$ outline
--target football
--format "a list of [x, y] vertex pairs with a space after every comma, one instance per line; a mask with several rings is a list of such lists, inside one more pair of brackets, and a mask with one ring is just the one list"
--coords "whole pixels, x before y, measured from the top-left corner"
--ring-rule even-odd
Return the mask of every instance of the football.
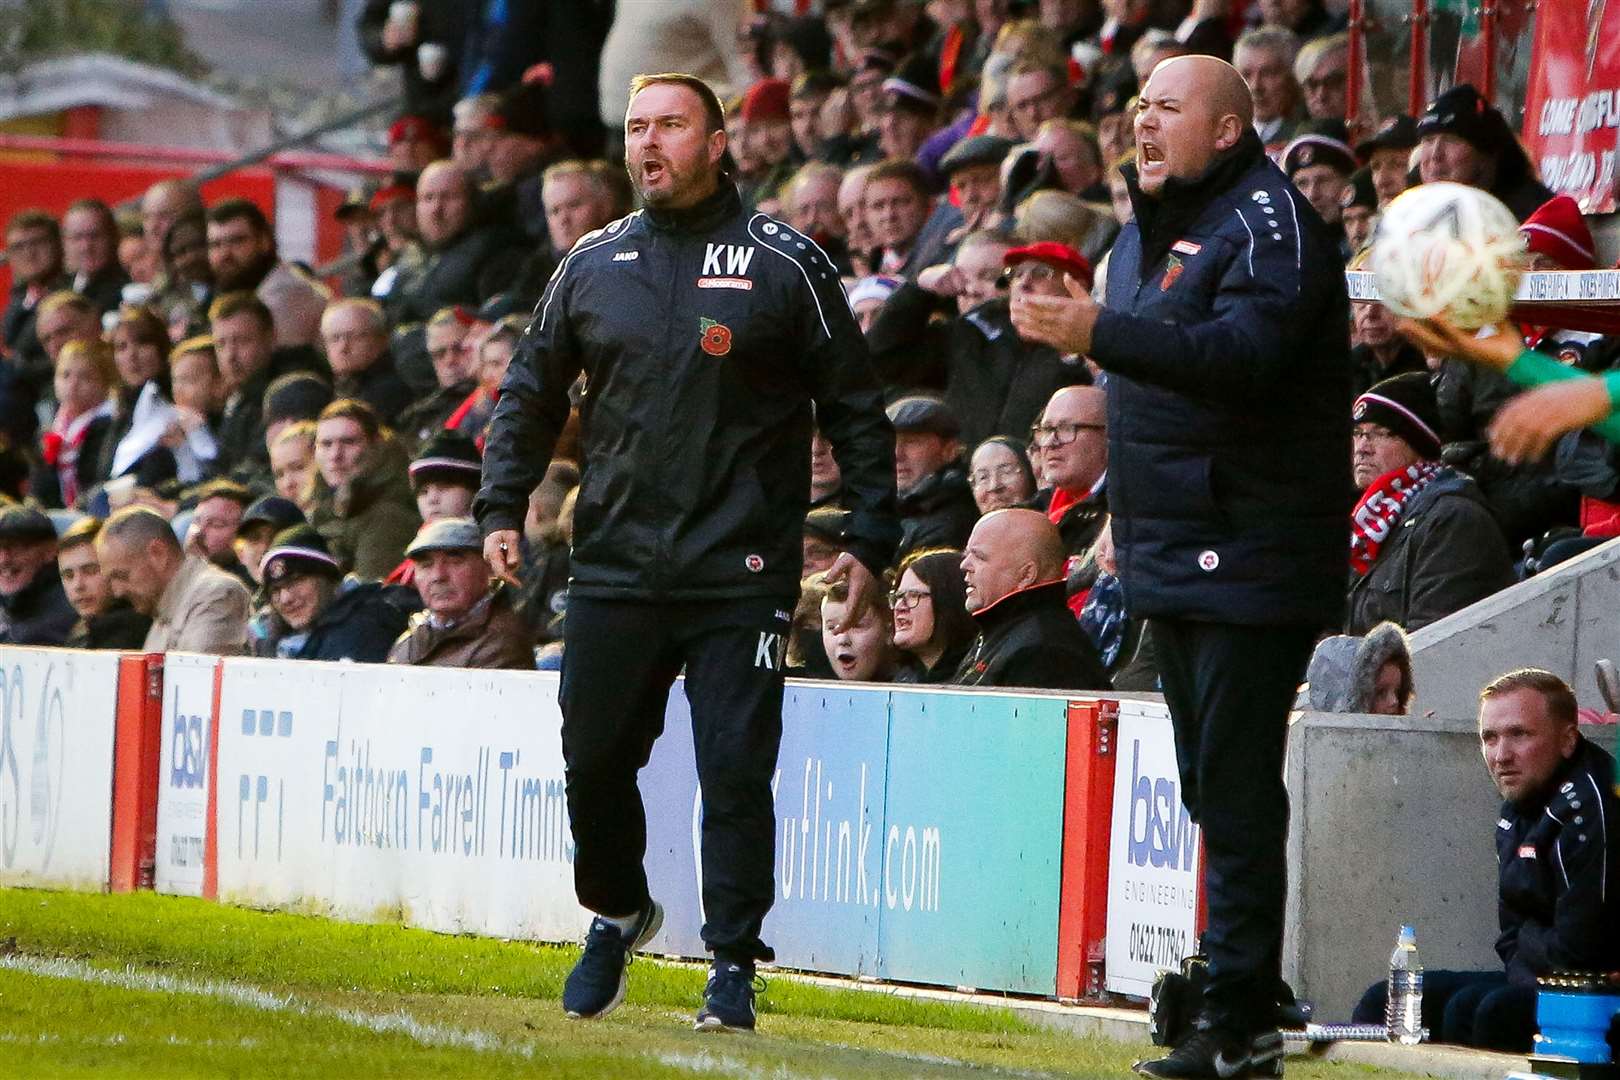
[[1475, 187], [1451, 182], [1430, 182], [1410, 189], [1397, 196], [1380, 214], [1374, 235], [1370, 263], [1382, 301], [1398, 315], [1417, 319], [1443, 315], [1460, 328], [1471, 330], [1501, 321], [1507, 313], [1527, 261], [1525, 244], [1514, 215], [1495, 197]]

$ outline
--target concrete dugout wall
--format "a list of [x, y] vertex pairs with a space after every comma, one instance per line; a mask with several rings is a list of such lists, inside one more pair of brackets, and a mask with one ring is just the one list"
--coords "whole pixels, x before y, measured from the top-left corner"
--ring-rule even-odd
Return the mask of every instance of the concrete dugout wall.
[[1414, 924], [1422, 962], [1430, 969], [1495, 969], [1501, 966], [1493, 947], [1497, 935], [1495, 829], [1500, 801], [1482, 766], [1473, 720], [1302, 713], [1291, 724], [1286, 774], [1292, 807], [1289, 838], [1289, 886], [1283, 957], [1284, 976], [1299, 994], [1315, 1002], [1323, 1021], [1346, 1021], [1365, 987], [1383, 978], [1400, 924]]

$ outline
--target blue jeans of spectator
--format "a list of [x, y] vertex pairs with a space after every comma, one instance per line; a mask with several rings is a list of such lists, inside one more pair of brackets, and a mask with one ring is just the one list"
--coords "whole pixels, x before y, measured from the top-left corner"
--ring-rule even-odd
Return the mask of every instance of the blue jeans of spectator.
[[[1536, 989], [1508, 984], [1505, 972], [1475, 972], [1434, 970], [1425, 972], [1421, 1022], [1429, 1029], [1431, 1041], [1509, 1052], [1529, 1052], [1536, 1029]], [[1384, 1023], [1388, 987], [1382, 981], [1367, 989], [1354, 1013], [1355, 1023]]]

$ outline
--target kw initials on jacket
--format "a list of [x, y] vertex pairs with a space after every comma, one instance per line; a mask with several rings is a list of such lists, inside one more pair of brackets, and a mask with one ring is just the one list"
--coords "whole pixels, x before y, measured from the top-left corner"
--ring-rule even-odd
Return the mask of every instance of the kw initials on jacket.
[[745, 276], [755, 252], [755, 247], [727, 244], [706, 243], [701, 273], [705, 276]]

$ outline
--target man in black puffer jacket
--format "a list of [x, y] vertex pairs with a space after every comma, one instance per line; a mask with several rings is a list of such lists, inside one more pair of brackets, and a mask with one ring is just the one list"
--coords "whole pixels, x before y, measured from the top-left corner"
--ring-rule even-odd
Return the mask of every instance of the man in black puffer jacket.
[[1064, 572], [1066, 555], [1057, 527], [1035, 510], [1009, 509], [994, 511], [981, 519], [967, 542], [962, 561], [968, 608], [981, 630], [953, 681], [959, 685], [1087, 690], [1110, 690], [1110, 681], [1092, 643], [1066, 604]]
[[1165, 1059], [1139, 1063], [1138, 1072], [1164, 1078], [1235, 1075], [1281, 1067], [1275, 991], [1281, 980], [1288, 797], [1281, 778], [1287, 717], [1316, 636], [1342, 619], [1343, 507], [1349, 487], [1349, 309], [1336, 238], [1265, 154], [1252, 126], [1253, 99], [1240, 74], [1212, 56], [1186, 56], [1160, 63], [1143, 89], [1135, 119], [1138, 166], [1123, 169], [1135, 212], [1111, 251], [1104, 311], [1076, 281], [1065, 298], [1013, 296], [1012, 317], [1021, 334], [1091, 358], [1107, 373], [1110, 507], [1119, 574], [1129, 615], [1149, 619], [1175, 730], [1184, 801], [1206, 840], [1210, 971], [1200, 1026]]

